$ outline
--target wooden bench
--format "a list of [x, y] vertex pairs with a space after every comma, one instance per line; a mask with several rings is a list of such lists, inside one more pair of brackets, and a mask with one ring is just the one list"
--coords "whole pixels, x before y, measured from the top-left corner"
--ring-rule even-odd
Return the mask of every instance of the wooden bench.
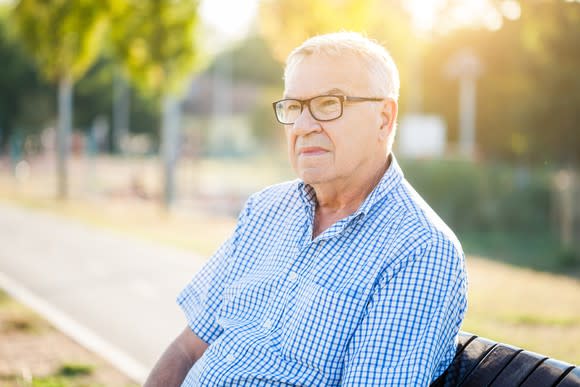
[[518, 386], [525, 387], [580, 387], [580, 368], [576, 366], [535, 353], [505, 344], [499, 343], [461, 331], [455, 358], [447, 370], [436, 380], [432, 383], [430, 387], [442, 387], [455, 386], [468, 387], [479, 386], [502, 387]]

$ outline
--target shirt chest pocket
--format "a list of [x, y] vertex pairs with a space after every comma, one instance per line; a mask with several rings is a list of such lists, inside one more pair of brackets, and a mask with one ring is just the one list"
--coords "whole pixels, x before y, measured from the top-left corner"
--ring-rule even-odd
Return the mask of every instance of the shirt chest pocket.
[[250, 276], [235, 282], [225, 288], [222, 294], [222, 303], [218, 315], [220, 323], [225, 329], [231, 323], [247, 323], [253, 321], [259, 320], [261, 315], [272, 301], [279, 285], [279, 279], [273, 276]]
[[294, 306], [282, 328], [282, 355], [289, 360], [298, 362], [323, 372], [332, 374], [340, 369], [343, 356], [351, 336], [354, 332], [362, 316], [366, 300], [331, 291], [317, 284], [312, 283], [305, 286], [298, 297]]

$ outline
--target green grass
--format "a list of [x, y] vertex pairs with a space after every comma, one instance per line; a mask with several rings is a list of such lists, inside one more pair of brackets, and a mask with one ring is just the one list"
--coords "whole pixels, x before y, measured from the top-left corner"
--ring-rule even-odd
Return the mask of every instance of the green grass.
[[94, 370], [94, 366], [86, 364], [74, 363], [64, 363], [60, 368], [57, 373], [58, 376], [67, 377], [86, 376], [92, 374]]
[[0, 317], [3, 322], [0, 326], [0, 335], [10, 333], [16, 333], [39, 334], [45, 331], [48, 326], [39, 316], [27, 308], [16, 302], [6, 293], [0, 288]]
[[4, 292], [1, 288], [0, 291], [0, 308], [5, 304], [9, 302], [10, 302], [11, 299], [6, 292]]
[[518, 233], [492, 232], [468, 232], [458, 235], [467, 254], [487, 257], [496, 261], [540, 271], [558, 273], [580, 278], [580, 252], [562, 248], [557, 237], [549, 233], [530, 233], [526, 234]]
[[29, 385], [32, 387], [71, 387], [71, 383], [66, 379], [57, 377], [50, 376], [48, 377], [34, 377]]
[[563, 328], [579, 326], [580, 324], [580, 317], [562, 316], [550, 316], [535, 314], [523, 314], [515, 313], [509, 315], [499, 316], [499, 321], [511, 324], [541, 327], [542, 326], [557, 327], [561, 327]]
[[467, 262], [469, 280], [468, 311], [464, 322], [463, 329], [497, 341], [504, 342], [575, 364], [580, 364], [580, 349], [577, 344], [580, 340], [580, 280], [566, 275], [537, 271], [484, 258], [469, 256]]
[[75, 363], [63, 363], [59, 369], [52, 375], [44, 377], [34, 377], [31, 383], [31, 387], [95, 387], [100, 385], [92, 383], [87, 383], [85, 376], [86, 377], [91, 376], [94, 371], [94, 365]]

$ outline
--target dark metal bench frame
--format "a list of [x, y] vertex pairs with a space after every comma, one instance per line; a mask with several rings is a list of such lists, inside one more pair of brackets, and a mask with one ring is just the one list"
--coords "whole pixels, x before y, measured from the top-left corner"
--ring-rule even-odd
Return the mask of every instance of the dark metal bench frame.
[[525, 387], [580, 387], [580, 368], [571, 364], [505, 344], [499, 343], [465, 332], [460, 332], [456, 355], [451, 365], [439, 378], [432, 383], [430, 387], [448, 387], [452, 386], [471, 387], [479, 386], [502, 387], [520, 386]]

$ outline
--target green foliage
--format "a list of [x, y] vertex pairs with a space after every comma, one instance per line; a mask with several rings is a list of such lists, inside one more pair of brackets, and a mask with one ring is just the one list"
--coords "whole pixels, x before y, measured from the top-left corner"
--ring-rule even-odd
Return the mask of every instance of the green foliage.
[[178, 91], [183, 85], [184, 78], [201, 65], [203, 59], [197, 47], [197, 29], [199, 20], [197, 10], [198, 2], [191, 0], [152, 0], [148, 1], [134, 0], [117, 1], [113, 9], [111, 34], [113, 53], [124, 68], [127, 76], [143, 90], [154, 95], [161, 95]]
[[[112, 82], [116, 64], [113, 59], [109, 56], [102, 55], [95, 64], [77, 84], [75, 90], [75, 127], [86, 129], [90, 128], [94, 120], [98, 116], [104, 116], [109, 118], [109, 122], [112, 122], [111, 111], [111, 107], [113, 103], [113, 91]], [[152, 133], [156, 132], [159, 119], [158, 102], [155, 98], [145, 95], [138, 90], [132, 90], [130, 107], [131, 111], [130, 114], [131, 132], [136, 133], [148, 132]]]
[[528, 55], [531, 60], [528, 67], [530, 84], [534, 85], [532, 91], [528, 94], [529, 118], [527, 122], [532, 152], [531, 157], [539, 161], [548, 160], [559, 160], [566, 163], [580, 164], [580, 137], [578, 133], [580, 118], [580, 77], [578, 73], [580, 66], [580, 52], [578, 45], [580, 38], [580, 3], [561, 1], [557, 6], [549, 2], [523, 2], [522, 36]]
[[54, 81], [64, 78], [75, 80], [79, 79], [93, 63], [99, 53], [102, 40], [107, 24], [108, 1], [79, 0], [75, 1], [61, 0], [20, 0], [15, 6], [10, 19], [14, 24], [16, 34], [24, 46], [37, 63], [41, 72], [50, 80]]
[[406, 177], [416, 190], [457, 235], [467, 253], [481, 255], [516, 265], [528, 267], [538, 270], [557, 272], [580, 270], [580, 251], [562, 245], [557, 235], [552, 212], [553, 199], [551, 171], [545, 168], [531, 168], [501, 164], [478, 164], [456, 160], [405, 161], [401, 163]]
[[232, 79], [235, 81], [243, 81], [278, 86], [282, 86], [282, 73], [283, 69], [280, 63], [273, 58], [270, 49], [262, 36], [253, 36], [239, 42], [236, 46], [228, 50], [217, 56], [210, 66], [207, 71], [212, 72], [217, 68], [223, 68], [223, 62], [227, 62], [231, 63], [232, 69]]
[[580, 4], [561, 1], [519, 2], [522, 9], [521, 19], [513, 21], [505, 20], [502, 28], [497, 31], [473, 29], [438, 37], [428, 45], [423, 61], [424, 104], [426, 111], [443, 115], [448, 124], [451, 140], [457, 140], [458, 126], [458, 85], [456, 80], [449, 79], [444, 71], [450, 57], [461, 48], [471, 47], [482, 60], [484, 71], [477, 84], [477, 143], [482, 154], [488, 159], [532, 162], [536, 164], [552, 163], [557, 164], [579, 164], [580, 138], [578, 131], [580, 96], [580, 78], [577, 70], [580, 66], [580, 51], [576, 48], [580, 37]]
[[504, 165], [480, 165], [454, 160], [443, 160], [441, 161], [420, 161], [403, 163], [406, 177], [416, 189], [442, 218], [455, 230], [460, 232], [481, 231], [491, 231], [512, 233], [545, 232], [550, 230], [550, 180], [547, 171], [529, 169], [522, 167], [512, 167]]
[[558, 261], [562, 268], [572, 268], [580, 266], [580, 251], [575, 250], [570, 247], [563, 247], [558, 250], [557, 257]]
[[0, 56], [2, 63], [2, 70], [0, 74], [0, 151], [4, 149], [10, 137], [15, 131], [24, 132], [36, 131], [48, 118], [54, 116], [52, 106], [54, 102], [54, 90], [39, 77], [31, 60], [8, 32], [6, 17], [3, 13], [0, 17]]

